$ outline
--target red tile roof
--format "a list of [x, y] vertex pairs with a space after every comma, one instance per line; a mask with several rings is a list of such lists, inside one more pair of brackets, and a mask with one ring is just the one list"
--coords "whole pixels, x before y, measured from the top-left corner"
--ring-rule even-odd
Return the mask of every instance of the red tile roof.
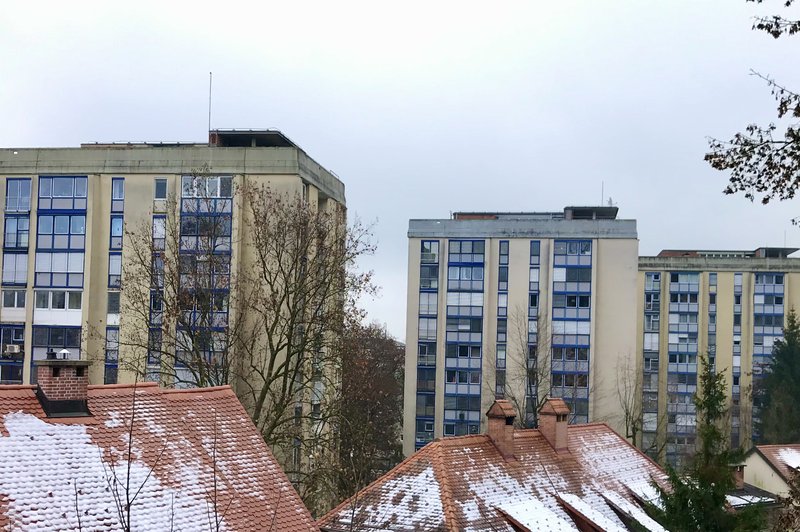
[[[34, 394], [34, 386], [0, 386], [0, 530], [118, 530], [121, 518], [116, 505], [141, 489], [131, 505], [131, 528], [141, 530], [216, 530], [216, 520], [221, 522], [220, 529], [244, 531], [285, 530], [317, 530], [315, 523], [231, 389], [227, 386], [192, 390], [168, 390], [149, 384], [88, 387], [89, 417], [47, 419]], [[129, 477], [131, 489], [124, 488]]]
[[800, 444], [776, 444], [772, 445], [758, 445], [754, 447], [754, 451], [761, 455], [778, 474], [788, 483], [791, 479], [792, 473], [798, 468], [800, 468]]
[[651, 478], [663, 482], [666, 476], [657, 465], [603, 423], [568, 426], [569, 453], [557, 454], [537, 429], [517, 430], [514, 434], [514, 461], [505, 461], [486, 434], [440, 439], [427, 445], [352, 498], [344, 502], [320, 519], [319, 523], [322, 530], [349, 531], [352, 521], [356, 529], [405, 530], [511, 530], [509, 523], [536, 523], [524, 526], [532, 530], [555, 527], [575, 530], [576, 522], [563, 500], [580, 501], [581, 508], [588, 513], [624, 529], [623, 523], [607, 501], [624, 499], [633, 507], [637, 507], [632, 492], [649, 499], [654, 495]]

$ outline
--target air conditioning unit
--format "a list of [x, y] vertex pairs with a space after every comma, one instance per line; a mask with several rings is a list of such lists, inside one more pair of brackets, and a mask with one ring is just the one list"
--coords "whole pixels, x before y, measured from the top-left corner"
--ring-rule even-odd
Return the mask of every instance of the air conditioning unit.
[[9, 354], [10, 355], [15, 354], [19, 354], [21, 351], [21, 346], [16, 344], [6, 344], [4, 350], [5, 354]]

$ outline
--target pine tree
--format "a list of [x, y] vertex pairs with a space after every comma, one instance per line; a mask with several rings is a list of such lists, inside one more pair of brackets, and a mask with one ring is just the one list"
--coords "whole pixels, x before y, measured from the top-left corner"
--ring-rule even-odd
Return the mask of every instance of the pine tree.
[[667, 470], [670, 487], [666, 489], [656, 486], [660, 497], [661, 507], [650, 508], [655, 517], [666, 528], [674, 532], [683, 531], [739, 531], [760, 530], [764, 523], [759, 510], [747, 509], [735, 512], [727, 505], [726, 494], [736, 486], [731, 465], [741, 462], [743, 456], [741, 451], [728, 449], [727, 440], [720, 426], [726, 414], [725, 378], [722, 372], [716, 373], [706, 358], [701, 357], [702, 372], [699, 378], [699, 389], [694, 398], [697, 415], [697, 432], [699, 440], [699, 448], [690, 465], [683, 474], [668, 465]]
[[783, 334], [783, 339], [775, 342], [770, 366], [764, 369], [765, 373], [755, 384], [755, 397], [760, 416], [760, 421], [758, 426], [761, 442], [770, 444], [793, 443], [800, 441], [800, 324], [793, 308], [788, 314]]

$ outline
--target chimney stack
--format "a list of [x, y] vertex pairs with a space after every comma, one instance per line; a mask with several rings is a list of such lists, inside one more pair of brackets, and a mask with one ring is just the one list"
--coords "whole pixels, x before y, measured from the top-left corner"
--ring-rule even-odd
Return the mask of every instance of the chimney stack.
[[543, 404], [539, 411], [539, 430], [558, 455], [569, 451], [568, 447], [567, 434], [568, 417], [570, 413], [569, 408], [563, 400], [559, 398], [547, 398]]
[[745, 484], [744, 479], [744, 470], [745, 464], [740, 464], [732, 466], [732, 471], [736, 489], [743, 489]]
[[516, 414], [511, 404], [508, 400], [496, 400], [488, 411], [486, 415], [488, 419], [488, 435], [493, 443], [497, 448], [503, 458], [507, 460], [514, 460], [514, 422]]
[[88, 366], [92, 363], [84, 360], [49, 359], [35, 361], [38, 387], [37, 395], [44, 410], [48, 417], [73, 417], [90, 415], [87, 403], [88, 377]]

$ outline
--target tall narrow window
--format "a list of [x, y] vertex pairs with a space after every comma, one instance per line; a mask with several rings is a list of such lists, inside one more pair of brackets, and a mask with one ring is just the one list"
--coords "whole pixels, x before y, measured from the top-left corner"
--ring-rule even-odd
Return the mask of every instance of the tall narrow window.
[[166, 200], [167, 198], [168, 187], [167, 186], [167, 178], [156, 178], [154, 184], [155, 188], [154, 195], [154, 200]]

